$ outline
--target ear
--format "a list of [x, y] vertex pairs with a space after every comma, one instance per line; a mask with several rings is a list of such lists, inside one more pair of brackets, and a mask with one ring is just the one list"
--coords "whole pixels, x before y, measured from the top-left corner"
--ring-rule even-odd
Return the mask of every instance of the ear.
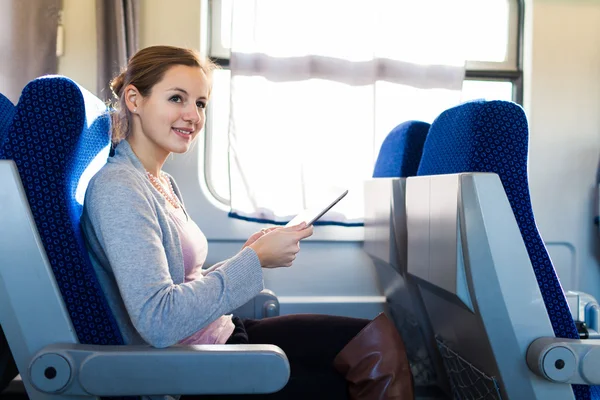
[[135, 86], [130, 84], [125, 88], [124, 93], [124, 97], [126, 105], [128, 109], [131, 113], [136, 113], [138, 107], [141, 103], [141, 96], [139, 92]]

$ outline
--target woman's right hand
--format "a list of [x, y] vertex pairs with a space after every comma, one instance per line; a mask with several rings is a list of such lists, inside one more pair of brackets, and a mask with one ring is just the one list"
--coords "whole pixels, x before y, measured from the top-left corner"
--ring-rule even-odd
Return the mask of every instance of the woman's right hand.
[[272, 230], [261, 237], [249, 246], [255, 251], [263, 268], [290, 267], [295, 259], [296, 255], [299, 251], [299, 241], [312, 235], [313, 231], [313, 227], [306, 228], [306, 223], [303, 222], [298, 225]]

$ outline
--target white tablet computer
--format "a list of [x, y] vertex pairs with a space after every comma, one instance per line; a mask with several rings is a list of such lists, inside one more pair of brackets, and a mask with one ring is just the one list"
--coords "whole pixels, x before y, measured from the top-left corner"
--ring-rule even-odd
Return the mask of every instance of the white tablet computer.
[[348, 190], [346, 190], [323, 209], [307, 209], [300, 213], [289, 222], [285, 226], [290, 226], [297, 225], [304, 221], [307, 225], [307, 227], [311, 226], [312, 224], [320, 218], [326, 213], [336, 204], [343, 198], [348, 194]]

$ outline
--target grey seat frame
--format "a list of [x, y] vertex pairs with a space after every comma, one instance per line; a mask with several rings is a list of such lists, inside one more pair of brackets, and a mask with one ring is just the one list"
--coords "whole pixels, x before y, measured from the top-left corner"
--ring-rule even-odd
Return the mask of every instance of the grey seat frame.
[[456, 394], [462, 397], [470, 395], [461, 374], [467, 368], [480, 374], [477, 378], [490, 379], [497, 389], [497, 397], [489, 398], [515, 399], [566, 400], [575, 398], [571, 384], [596, 385], [600, 383], [600, 341], [564, 339], [555, 337], [528, 254], [514, 215], [498, 175], [490, 173], [466, 173], [460, 174], [412, 177], [406, 181], [406, 201], [408, 264], [408, 273], [417, 279], [438, 345], [453, 350], [443, 358]]
[[407, 273], [407, 232], [405, 198], [407, 178], [374, 178], [365, 181], [365, 234], [364, 249], [373, 261], [393, 319], [404, 339], [411, 363], [420, 365], [413, 365], [413, 374], [415, 378], [415, 384], [433, 383], [449, 395], [450, 390], [440, 354], [439, 354], [418, 286], [414, 278]]

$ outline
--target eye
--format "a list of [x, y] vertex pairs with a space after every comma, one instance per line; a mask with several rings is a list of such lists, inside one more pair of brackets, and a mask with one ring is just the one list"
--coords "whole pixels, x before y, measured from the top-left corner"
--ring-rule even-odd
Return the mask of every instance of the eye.
[[170, 102], [179, 103], [183, 100], [182, 99], [180, 95], [173, 95], [173, 96], [169, 98], [169, 100]]
[[196, 102], [197, 107], [200, 108], [204, 109], [206, 106], [206, 102], [202, 101], [197, 101], [199, 102]]

